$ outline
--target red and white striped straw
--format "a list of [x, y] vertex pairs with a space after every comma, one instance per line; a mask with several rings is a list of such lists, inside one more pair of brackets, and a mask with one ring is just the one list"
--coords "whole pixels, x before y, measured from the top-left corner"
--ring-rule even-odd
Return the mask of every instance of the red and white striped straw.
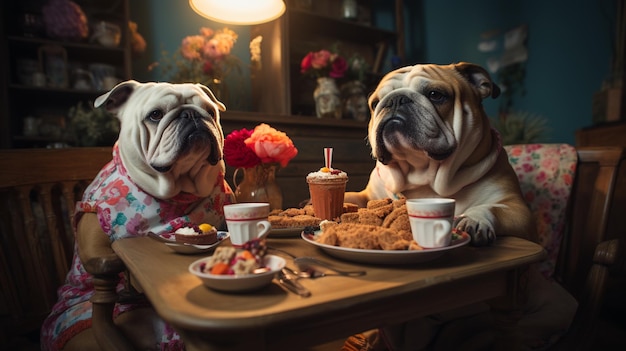
[[331, 169], [332, 159], [333, 148], [324, 148], [325, 166], [326, 168]]

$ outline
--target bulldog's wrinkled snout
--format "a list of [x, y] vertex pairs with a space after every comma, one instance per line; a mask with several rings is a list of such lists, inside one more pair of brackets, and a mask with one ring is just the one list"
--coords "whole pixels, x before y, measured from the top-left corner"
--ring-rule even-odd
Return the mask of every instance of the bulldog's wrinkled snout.
[[195, 119], [202, 118], [202, 115], [197, 111], [193, 109], [186, 109], [182, 110], [179, 116], [179, 118], [190, 119]]
[[413, 102], [410, 98], [403, 94], [399, 94], [384, 101], [379, 113], [384, 116], [380, 124], [376, 134], [377, 156], [377, 160], [384, 164], [388, 164], [392, 160], [392, 155], [385, 144], [392, 146], [400, 143], [399, 137], [406, 132], [408, 127], [407, 122], [410, 117], [410, 106]]

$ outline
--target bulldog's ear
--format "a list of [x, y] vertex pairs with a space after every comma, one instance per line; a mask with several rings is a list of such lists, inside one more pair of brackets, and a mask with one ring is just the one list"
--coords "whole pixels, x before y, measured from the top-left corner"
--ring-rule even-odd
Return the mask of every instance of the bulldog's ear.
[[226, 108], [224, 104], [218, 100], [217, 99], [214, 94], [209, 88], [202, 84], [196, 84], [197, 86], [201, 88], [210, 99], [214, 102], [215, 102], [219, 109], [222, 112], [226, 110]]
[[140, 83], [134, 80], [129, 80], [124, 82], [120, 83], [108, 92], [100, 96], [95, 100], [94, 105], [97, 108], [103, 105], [106, 110], [110, 112], [114, 112], [115, 111], [128, 100], [128, 98], [135, 89]]
[[482, 67], [475, 64], [465, 62], [461, 62], [454, 65], [455, 69], [460, 73], [476, 88], [483, 99], [488, 97], [497, 98], [500, 94], [500, 88], [492, 81], [488, 72]]

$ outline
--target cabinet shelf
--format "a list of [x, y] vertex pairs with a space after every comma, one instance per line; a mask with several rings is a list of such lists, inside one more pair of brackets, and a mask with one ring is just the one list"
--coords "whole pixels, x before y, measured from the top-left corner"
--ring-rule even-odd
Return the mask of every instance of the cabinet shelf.
[[395, 32], [390, 31], [352, 21], [331, 17], [324, 15], [294, 9], [289, 11], [290, 20], [290, 33], [294, 39], [310, 36], [313, 34], [320, 36], [332, 37], [333, 39], [352, 42], [369, 45], [377, 42], [394, 40], [396, 36]]
[[19, 94], [19, 93], [31, 95], [35, 95], [44, 94], [50, 97], [54, 97], [56, 98], [62, 95], [66, 95], [70, 94], [77, 98], [93, 98], [105, 93], [107, 90], [94, 90], [92, 89], [84, 90], [68, 88], [44, 87], [37, 87], [29, 86], [18, 84], [10, 84], [9, 87], [14, 93]]
[[112, 2], [105, 0], [75, 0], [76, 4], [81, 7], [86, 16], [89, 26], [104, 20], [118, 24], [122, 30], [119, 46], [104, 46], [87, 38], [77, 41], [47, 37], [43, 30], [27, 31], [21, 22], [25, 17], [42, 17], [42, 2], [38, 1], [14, 2], [6, 1], [0, 4], [0, 44], [2, 52], [7, 53], [0, 58], [0, 148], [45, 147], [46, 143], [67, 142], [61, 138], [56, 138], [45, 135], [24, 136], [23, 126], [26, 118], [31, 117], [41, 120], [54, 120], [63, 128], [68, 110], [80, 102], [86, 103], [93, 100], [105, 92], [106, 84], [112, 84], [109, 76], [119, 80], [131, 79], [131, 56], [130, 35], [128, 27], [129, 17], [129, 0], [121, 0]]
[[[253, 101], [254, 109], [261, 112], [289, 115], [311, 116], [315, 114], [313, 94], [316, 84], [314, 80], [303, 77], [300, 71], [301, 60], [307, 53], [326, 49], [331, 50], [336, 49], [346, 60], [354, 56], [359, 56], [365, 60], [370, 68], [365, 82], [367, 90], [372, 90], [372, 82], [379, 80], [384, 59], [388, 49], [396, 43], [398, 36], [396, 32], [357, 22], [329, 15], [329, 13], [339, 13], [337, 2], [321, 1], [314, 4], [325, 11], [317, 12], [289, 7], [284, 16], [275, 21], [252, 27], [251, 36], [262, 36], [261, 52], [268, 58], [263, 57], [263, 69], [255, 75], [252, 81]], [[268, 82], [272, 82], [271, 89], [268, 89]], [[367, 5], [367, 0], [358, 2]], [[341, 79], [338, 83], [342, 83], [347, 79]]]
[[73, 49], [106, 52], [116, 52], [123, 53], [125, 52], [124, 48], [120, 46], [114, 47], [108, 47], [97, 44], [86, 42], [60, 41], [44, 38], [19, 36], [11, 35], [6, 38], [11, 44], [34, 47], [42, 45], [59, 45], [69, 50]]

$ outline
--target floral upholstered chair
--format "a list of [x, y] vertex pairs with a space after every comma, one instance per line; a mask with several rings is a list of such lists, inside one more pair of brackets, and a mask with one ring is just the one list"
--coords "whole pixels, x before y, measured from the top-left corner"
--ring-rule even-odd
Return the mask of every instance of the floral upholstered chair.
[[537, 224], [538, 241], [545, 249], [547, 253], [547, 259], [541, 263], [540, 270], [547, 278], [552, 278], [565, 228], [567, 209], [574, 181], [577, 163], [577, 152], [573, 146], [565, 144], [520, 144], [518, 145], [508, 145], [504, 147], [509, 157], [509, 161], [518, 176], [522, 193], [534, 216]]
[[[540, 267], [540, 271], [552, 284], [563, 287], [568, 293], [548, 299], [545, 294], [534, 294], [545, 299], [529, 303], [519, 325], [523, 329], [535, 331], [547, 321], [554, 321], [572, 308], [566, 302], [573, 298], [577, 306], [571, 324], [560, 333], [544, 334], [530, 343], [533, 350], [545, 350], [548, 346], [552, 350], [592, 349], [597, 337], [597, 321], [611, 274], [620, 276], [625, 234], [621, 228], [614, 228], [613, 232], [608, 231], [608, 219], [611, 212], [620, 166], [626, 162], [626, 149], [619, 147], [574, 147], [562, 144], [527, 144], [505, 146], [510, 162], [518, 176], [523, 195], [536, 219], [539, 243], [546, 249], [547, 257]], [[534, 287], [535, 291], [547, 291], [541, 287]], [[538, 315], [542, 309], [550, 312]]]

